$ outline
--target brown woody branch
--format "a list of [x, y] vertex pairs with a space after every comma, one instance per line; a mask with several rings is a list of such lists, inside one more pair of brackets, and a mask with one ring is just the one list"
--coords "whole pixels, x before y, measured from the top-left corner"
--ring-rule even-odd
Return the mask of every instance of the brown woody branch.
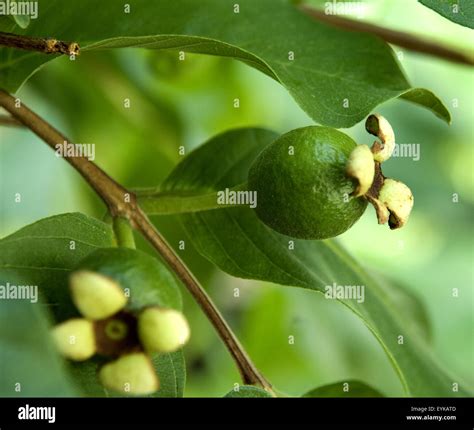
[[[65, 158], [86, 180], [102, 199], [113, 216], [120, 216], [128, 219], [133, 227], [141, 232], [183, 283], [198, 303], [216, 330], [232, 356], [241, 374], [244, 384], [258, 385], [273, 394], [270, 384], [257, 369], [232, 331], [208, 295], [191, 272], [150, 221], [146, 215], [137, 204], [135, 195], [116, 182], [101, 169], [85, 157], [69, 157]], [[15, 107], [15, 99], [8, 93], [0, 90], [0, 105], [20, 122], [30, 129], [47, 143], [54, 150], [57, 145], [69, 140], [56, 129], [28, 108], [22, 104], [19, 108]]]
[[314, 19], [346, 30], [370, 33], [379, 37], [389, 43], [417, 52], [430, 55], [448, 60], [452, 62], [468, 65], [474, 65], [474, 56], [470, 53], [459, 51], [453, 49], [414, 35], [389, 29], [365, 22], [353, 20], [339, 16], [326, 14], [322, 11], [303, 5], [298, 7], [305, 13]]
[[0, 115], [0, 126], [6, 126], [19, 127], [23, 127], [23, 124], [13, 117], [12, 116], [4, 115]]
[[51, 38], [38, 38], [3, 32], [0, 32], [0, 46], [10, 47], [18, 49], [36, 51], [49, 54], [79, 55], [80, 49], [79, 45], [75, 42], [66, 42]]

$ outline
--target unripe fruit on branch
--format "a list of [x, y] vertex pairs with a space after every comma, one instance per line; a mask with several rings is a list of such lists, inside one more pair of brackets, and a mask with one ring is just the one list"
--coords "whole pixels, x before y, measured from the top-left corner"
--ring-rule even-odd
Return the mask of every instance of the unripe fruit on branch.
[[267, 225], [278, 232], [293, 237], [303, 239], [324, 239], [336, 236], [346, 231], [359, 219], [366, 207], [368, 200], [375, 207], [379, 223], [383, 224], [388, 221], [391, 229], [398, 228], [405, 225], [413, 204], [413, 197], [410, 190], [400, 182], [385, 178], [380, 165], [391, 156], [395, 147], [395, 136], [392, 128], [386, 119], [377, 113], [367, 117], [366, 130], [380, 139], [374, 143], [370, 149], [367, 145], [358, 145], [349, 137], [340, 131], [327, 127], [311, 126], [294, 130], [279, 137], [261, 152], [250, 168], [247, 185], [249, 190], [256, 191], [258, 204], [255, 209], [257, 216]]
[[355, 190], [355, 180], [347, 175], [346, 168], [351, 152], [358, 146], [353, 140], [342, 132], [328, 127], [311, 126], [294, 130], [281, 136], [262, 151], [250, 168], [248, 182], [249, 189], [257, 191], [258, 203], [255, 210], [261, 220], [276, 231], [289, 236], [304, 239], [323, 239], [339, 235], [351, 227], [361, 216], [368, 204], [364, 198], [348, 198]]

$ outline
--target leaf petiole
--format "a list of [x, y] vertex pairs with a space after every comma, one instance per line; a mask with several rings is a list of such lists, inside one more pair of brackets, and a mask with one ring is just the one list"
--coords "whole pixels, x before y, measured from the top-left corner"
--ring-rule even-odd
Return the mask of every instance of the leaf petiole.
[[247, 188], [247, 182], [234, 186], [234, 187], [212, 192], [205, 191], [201, 192], [191, 191], [187, 192], [183, 191], [178, 192], [174, 191], [161, 191], [153, 189], [134, 190], [138, 202], [144, 212], [150, 215], [166, 215], [197, 212], [232, 207], [241, 205], [250, 199], [243, 198], [250, 192]]
[[128, 219], [119, 216], [113, 218], [113, 229], [117, 242], [117, 247], [136, 249], [134, 237], [132, 228]]

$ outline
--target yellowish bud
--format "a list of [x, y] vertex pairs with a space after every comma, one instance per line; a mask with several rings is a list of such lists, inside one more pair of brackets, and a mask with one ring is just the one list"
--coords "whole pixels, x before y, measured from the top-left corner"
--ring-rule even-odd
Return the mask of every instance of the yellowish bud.
[[80, 318], [76, 318], [64, 322], [54, 327], [52, 333], [55, 342], [61, 354], [67, 358], [77, 361], [83, 361], [88, 359], [94, 355], [96, 351], [95, 337], [93, 323], [85, 319]]
[[99, 378], [101, 382], [106, 388], [125, 394], [144, 395], [153, 393], [159, 389], [159, 380], [150, 358], [143, 353], [133, 353], [124, 355], [115, 360], [104, 365], [99, 372]]
[[190, 331], [188, 323], [186, 319], [182, 313], [176, 310], [156, 307], [150, 307], [141, 312], [138, 319], [138, 332], [140, 340], [145, 350], [157, 352], [172, 352], [182, 347], [188, 340], [190, 336]]
[[127, 299], [123, 291], [117, 282], [108, 277], [96, 272], [81, 270], [73, 273], [70, 278], [70, 285], [73, 301], [82, 315], [89, 319], [96, 320], [107, 318], [115, 314], [125, 306]]

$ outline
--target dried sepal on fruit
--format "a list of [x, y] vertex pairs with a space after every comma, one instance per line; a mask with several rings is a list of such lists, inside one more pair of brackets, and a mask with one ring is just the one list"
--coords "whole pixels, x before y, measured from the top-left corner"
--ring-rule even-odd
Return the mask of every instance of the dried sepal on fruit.
[[406, 223], [413, 207], [414, 201], [413, 195], [410, 189], [404, 184], [402, 182], [387, 178], [385, 180], [379, 195], [379, 200], [387, 209], [390, 214], [389, 217], [388, 222], [391, 229], [395, 229], [403, 227]]
[[360, 145], [353, 150], [349, 158], [346, 168], [348, 176], [357, 180], [357, 185], [351, 196], [356, 197], [362, 196], [374, 206], [379, 224], [389, 223], [390, 230], [400, 228], [406, 224], [413, 206], [414, 199], [411, 190], [402, 182], [387, 178], [383, 175], [380, 164], [390, 158], [395, 148], [395, 137], [392, 127], [384, 117], [378, 114], [368, 116], [366, 123], [366, 128], [368, 132], [379, 137], [380, 142], [376, 141], [370, 150], [372, 160], [369, 160], [368, 147], [364, 145]]
[[382, 116], [378, 114], [372, 114], [367, 119], [365, 124], [367, 132], [378, 137], [381, 142], [375, 141], [371, 149], [373, 154], [374, 160], [381, 163], [390, 158], [395, 148], [395, 138], [393, 130], [389, 122]]
[[373, 205], [376, 212], [377, 220], [378, 220], [378, 224], [385, 224], [387, 223], [389, 219], [390, 213], [385, 205], [380, 201], [376, 198], [373, 197], [369, 195], [365, 196], [369, 202]]
[[350, 196], [357, 197], [364, 195], [368, 192], [373, 183], [375, 171], [375, 162], [370, 148], [366, 145], [358, 145], [350, 154], [347, 164], [346, 169], [348, 175], [356, 180], [357, 184], [355, 189]]

